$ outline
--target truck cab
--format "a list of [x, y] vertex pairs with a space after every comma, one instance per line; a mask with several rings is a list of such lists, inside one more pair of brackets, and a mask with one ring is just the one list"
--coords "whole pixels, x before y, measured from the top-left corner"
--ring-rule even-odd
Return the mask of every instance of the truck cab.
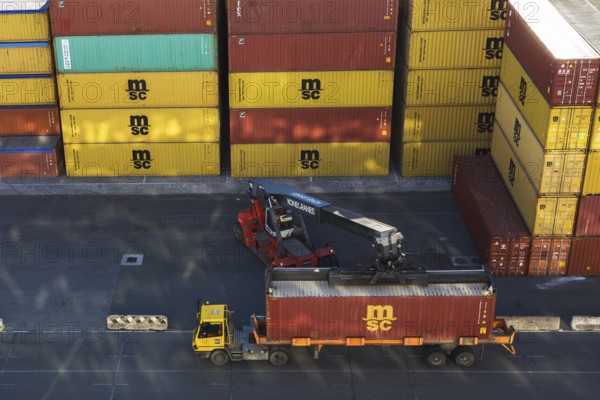
[[[207, 302], [202, 306], [197, 314], [198, 324], [194, 331], [192, 344], [195, 351], [201, 353], [211, 354], [216, 350], [221, 350], [226, 348], [231, 345], [231, 330], [230, 313], [226, 305], [212, 305]], [[217, 358], [223, 358], [222, 356]]]

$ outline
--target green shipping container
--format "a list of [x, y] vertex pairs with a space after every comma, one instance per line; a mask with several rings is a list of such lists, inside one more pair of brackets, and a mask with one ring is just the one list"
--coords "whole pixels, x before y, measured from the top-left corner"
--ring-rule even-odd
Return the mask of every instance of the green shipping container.
[[216, 70], [217, 62], [215, 34], [178, 34], [176, 35], [125, 35], [103, 36], [80, 36], [60, 37], [54, 38], [57, 68], [60, 73], [150, 71], [201, 71]]

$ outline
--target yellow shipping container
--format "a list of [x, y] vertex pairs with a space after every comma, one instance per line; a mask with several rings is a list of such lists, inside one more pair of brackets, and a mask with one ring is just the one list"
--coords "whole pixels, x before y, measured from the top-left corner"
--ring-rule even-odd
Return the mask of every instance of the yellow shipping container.
[[410, 32], [408, 42], [408, 57], [406, 61], [410, 69], [479, 68], [499, 68], [502, 56], [504, 37], [504, 29], [500, 30], [439, 31], [427, 32]]
[[479, 0], [459, 1], [437, 0], [406, 0], [402, 2], [403, 19], [413, 31], [422, 30], [431, 31], [435, 30], [488, 29], [503, 29], [506, 18], [506, 0]]
[[[49, 44], [43, 45], [30, 46], [26, 44], [20, 44], [12, 46], [3, 46], [0, 42], [0, 74], [49, 74], [53, 73], [52, 56], [51, 50]], [[0, 19], [2, 18], [0, 13]]]
[[65, 144], [65, 158], [67, 175], [73, 177], [80, 177], [91, 179], [98, 177], [170, 176], [212, 176], [220, 174], [219, 143], [124, 143], [120, 144]]
[[235, 144], [231, 146], [231, 177], [322, 177], [345, 176], [374, 176], [387, 175], [389, 171], [389, 161], [390, 147], [389, 143], [376, 143], [316, 143], [294, 144]]
[[218, 85], [216, 72], [153, 72], [58, 74], [58, 84], [60, 101], [62, 109], [81, 108], [112, 108], [153, 107], [216, 107], [218, 103]]
[[[591, 127], [593, 110], [591, 106], [565, 107], [551, 107], [508, 47], [504, 47], [500, 78], [505, 90], [510, 96], [533, 130], [541, 143], [549, 150], [567, 150], [586, 149], [588, 145], [590, 127]], [[504, 100], [499, 98], [498, 103]], [[501, 104], [505, 106], [506, 102]]]
[[[494, 134], [492, 141], [492, 157], [504, 182], [528, 228], [533, 235], [540, 236], [550, 235], [563, 236], [569, 236], [573, 234], [578, 201], [578, 197], [574, 196], [549, 196], [541, 197], [527, 175], [523, 166], [519, 161], [516, 154], [512, 150], [504, 134]], [[500, 128], [496, 122], [494, 129], [498, 133]]]
[[408, 106], [403, 110], [404, 118], [398, 123], [403, 126], [403, 134], [402, 141], [407, 142], [434, 141], [447, 141], [451, 140], [464, 141], [490, 140], [493, 129], [495, 106], [479, 105], [477, 106], [447, 106], [443, 107], [433, 106]]
[[0, 106], [33, 105], [52, 104], [56, 102], [55, 93], [55, 83], [53, 77], [39, 77], [33, 76], [29, 77], [17, 76], [12, 77], [6, 77], [0, 78]]
[[334, 107], [392, 106], [394, 71], [310, 71], [308, 72], [234, 73], [229, 73], [229, 100], [231, 108], [281, 108]]
[[591, 138], [589, 148], [591, 150], [600, 150], [600, 108], [596, 108], [594, 111], [592, 129]]
[[96, 109], [62, 110], [61, 115], [63, 137], [64, 143], [120, 143], [127, 142], [131, 143], [148, 142], [203, 142], [207, 143], [219, 141], [219, 113], [217, 108], [147, 108], [145, 109]]
[[403, 143], [402, 148], [401, 176], [448, 176], [452, 174], [454, 156], [468, 156], [481, 155], [489, 153], [490, 145], [490, 141], [475, 141], [469, 142], [448, 141], [444, 142], [419, 142]]
[[21, 42], [44, 41], [50, 41], [50, 36], [48, 18], [47, 13], [16, 13], [14, 14], [0, 14], [0, 42]]
[[498, 91], [499, 69], [456, 69], [434, 70], [409, 70], [407, 76], [405, 104], [410, 106], [423, 105], [464, 105], [491, 104], [495, 103]]
[[600, 152], [595, 151], [588, 153], [583, 185], [582, 195], [600, 195]]

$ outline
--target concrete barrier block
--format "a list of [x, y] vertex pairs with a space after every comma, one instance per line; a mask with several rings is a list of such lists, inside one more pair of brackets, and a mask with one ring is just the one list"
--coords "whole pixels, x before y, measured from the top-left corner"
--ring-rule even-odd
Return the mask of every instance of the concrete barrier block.
[[600, 331], [600, 317], [588, 316], [573, 316], [571, 322], [571, 328], [576, 331]]
[[107, 330], [126, 330], [149, 331], [165, 331], [168, 327], [168, 317], [161, 315], [111, 315], [107, 317]]
[[560, 317], [554, 316], [502, 316], [504, 317], [496, 317], [505, 320], [508, 326], [513, 326], [516, 331], [532, 332], [543, 331], [556, 331], [560, 330]]
[[1, 318], [0, 321], [0, 332], [4, 332], [5, 327], [4, 326], [3, 320]]

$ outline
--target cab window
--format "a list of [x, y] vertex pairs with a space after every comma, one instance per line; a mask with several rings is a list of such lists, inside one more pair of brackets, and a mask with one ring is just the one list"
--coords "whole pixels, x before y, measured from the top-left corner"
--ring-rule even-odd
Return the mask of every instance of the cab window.
[[203, 338], [218, 337], [222, 336], [222, 324], [220, 323], [210, 323], [206, 322], [201, 324], [200, 329], [198, 334], [198, 338]]

